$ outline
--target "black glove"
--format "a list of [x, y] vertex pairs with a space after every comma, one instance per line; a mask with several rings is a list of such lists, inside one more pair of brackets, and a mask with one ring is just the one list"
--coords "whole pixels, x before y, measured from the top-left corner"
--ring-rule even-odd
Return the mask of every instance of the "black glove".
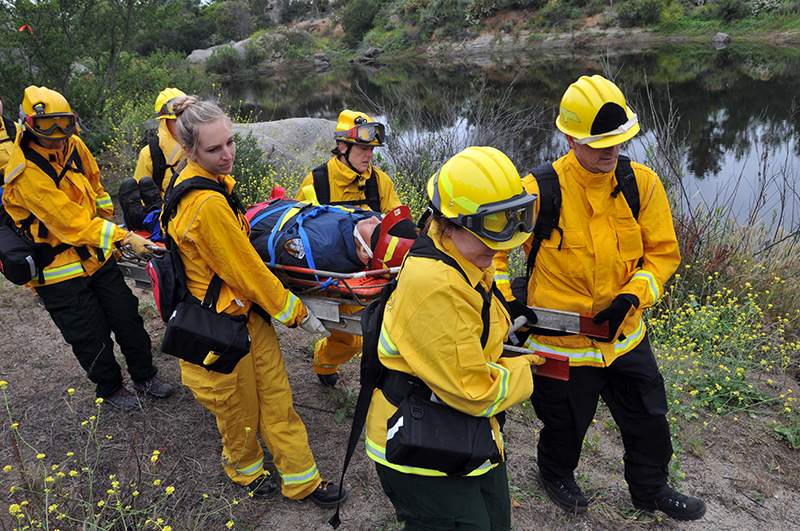
[[596, 314], [592, 320], [594, 324], [600, 324], [608, 322], [609, 328], [609, 337], [605, 340], [598, 341], [609, 342], [615, 341], [618, 336], [618, 332], [628, 313], [632, 307], [638, 308], [639, 304], [639, 299], [635, 295], [629, 294], [622, 294], [617, 296], [607, 308]]
[[520, 316], [524, 316], [527, 320], [527, 324], [522, 326], [530, 326], [534, 325], [539, 321], [534, 311], [529, 307], [518, 299], [514, 299], [514, 300], [507, 302], [507, 304], [512, 323]]

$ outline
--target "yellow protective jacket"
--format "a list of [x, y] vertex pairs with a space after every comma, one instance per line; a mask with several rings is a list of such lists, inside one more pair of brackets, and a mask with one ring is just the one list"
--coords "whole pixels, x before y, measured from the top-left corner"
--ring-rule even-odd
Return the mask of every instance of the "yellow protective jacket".
[[[490, 310], [490, 330], [485, 348], [481, 347], [483, 298], [475, 289], [479, 281], [490, 294], [494, 267], [482, 270], [466, 260], [458, 251], [450, 238], [442, 236], [434, 224], [431, 231], [431, 237], [437, 248], [454, 258], [468, 276], [469, 281], [457, 270], [441, 261], [408, 255], [402, 267], [397, 288], [387, 303], [379, 343], [379, 360], [388, 368], [421, 378], [441, 400], [456, 409], [470, 415], [490, 418], [499, 450], [503, 456], [502, 437], [494, 415], [528, 398], [533, 390], [530, 355], [513, 358], [500, 357], [510, 324], [510, 318], [499, 300], [493, 295]], [[387, 421], [397, 410], [384, 396], [382, 390], [375, 390], [367, 417], [366, 449], [369, 457], [381, 464], [401, 472], [430, 476], [444, 476], [442, 472], [393, 464], [386, 461]], [[480, 475], [492, 468], [488, 462], [468, 475]]]
[[5, 120], [0, 119], [0, 179], [4, 178], [4, 173], [5, 167], [9, 160], [17, 137], [20, 133], [19, 125], [15, 122], [9, 122], [14, 124], [13, 130], [9, 130], [4, 126], [6, 125]]
[[[174, 167], [187, 157], [183, 149], [172, 136], [169, 131], [166, 124], [166, 119], [159, 120], [160, 124], [157, 134], [159, 140], [159, 144], [168, 165]], [[134, 178], [137, 182], [143, 177], [153, 177], [153, 164], [150, 147], [151, 146], [147, 145], [140, 152], [134, 174]], [[173, 169], [167, 168], [161, 187], [162, 199], [173, 174]]]
[[[7, 211], [19, 226], [32, 213], [35, 217], [29, 229], [35, 242], [45, 242], [53, 246], [65, 243], [75, 246], [59, 254], [51, 264], [44, 268], [44, 284], [50, 284], [92, 274], [108, 259], [112, 252], [125, 237], [127, 231], [108, 220], [114, 213], [112, 200], [101, 184], [99, 168], [94, 158], [77, 134], [67, 138], [64, 150], [48, 150], [31, 141], [28, 146], [50, 162], [57, 175], [61, 174], [70, 155], [76, 150], [84, 173], [77, 172], [77, 165], [72, 162], [57, 186], [52, 178], [33, 162], [26, 159], [19, 141], [15, 145], [6, 169], [5, 186], [3, 201]], [[34, 288], [40, 284], [37, 277], [27, 285]], [[78, 247], [85, 258], [80, 259]]]
[[[288, 291], [263, 262], [249, 241], [250, 226], [242, 213], [235, 215], [224, 196], [217, 191], [195, 189], [187, 192], [182, 198], [168, 227], [168, 232], [177, 245], [186, 273], [188, 288], [193, 295], [202, 300], [215, 273], [224, 281], [216, 309], [235, 315], [248, 313], [253, 303], [258, 304], [272, 317], [289, 326], [297, 325], [307, 314], [305, 307], [295, 295]], [[230, 191], [236, 183], [230, 175], [213, 176], [191, 160], [178, 176], [176, 184], [195, 176], [218, 180]]]
[[[632, 308], [620, 329], [626, 339], [613, 342], [598, 342], [582, 335], [554, 336], [531, 336], [525, 347], [569, 356], [571, 365], [605, 366], [632, 349], [644, 338], [645, 326], [642, 317], [643, 310], [654, 305], [663, 294], [663, 286], [680, 264], [680, 255], [667, 196], [659, 177], [649, 167], [632, 162], [640, 197], [640, 211], [637, 222], [622, 193], [612, 198], [611, 193], [616, 185], [615, 173], [593, 174], [585, 170], [572, 151], [554, 163], [562, 193], [559, 226], [563, 231], [563, 239], [555, 229], [548, 241], [543, 239], [528, 286], [528, 305], [593, 315], [607, 308], [617, 295], [633, 294], [640, 300], [638, 309]], [[504, 252], [495, 257], [498, 285], [507, 297], [511, 297]], [[535, 178], [529, 174], [522, 181], [528, 193], [540, 193]], [[530, 252], [533, 236], [523, 245], [526, 255]]]
[[[330, 198], [331, 202], [361, 200], [365, 199], [365, 192], [359, 189], [370, 176], [373, 170], [372, 164], [364, 173], [359, 174], [340, 161], [338, 156], [333, 158], [327, 163], [328, 175], [330, 186]], [[397, 195], [391, 178], [379, 169], [374, 168], [375, 173], [378, 180], [378, 189], [380, 196], [381, 212], [386, 213], [402, 204]], [[305, 189], [309, 186], [313, 188], [313, 174], [309, 173], [301, 184], [295, 199], [302, 201], [312, 201], [316, 198], [311, 198]], [[369, 205], [363, 204], [358, 208], [370, 209]]]

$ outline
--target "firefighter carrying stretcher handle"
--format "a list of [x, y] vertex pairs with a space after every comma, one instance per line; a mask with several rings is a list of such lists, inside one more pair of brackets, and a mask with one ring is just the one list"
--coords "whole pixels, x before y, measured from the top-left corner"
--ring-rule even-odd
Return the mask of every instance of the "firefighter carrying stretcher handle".
[[[515, 357], [501, 357], [511, 320], [493, 285], [493, 255], [499, 250], [513, 248], [526, 240], [533, 226], [536, 197], [524, 191], [515, 166], [503, 153], [491, 147], [470, 147], [450, 158], [428, 182], [431, 215], [425, 229], [412, 246], [399, 274], [397, 288], [386, 304], [378, 348], [379, 360], [389, 372], [386, 378], [373, 395], [368, 413], [366, 443], [368, 456], [374, 460], [381, 483], [407, 530], [430, 529], [433, 522], [437, 529], [510, 529], [510, 501], [502, 439], [497, 414], [527, 398], [533, 387], [531, 367], [545, 361], [532, 353]], [[460, 414], [489, 420], [487, 428], [493, 434], [499, 462], [483, 461], [462, 475], [448, 475], [437, 468], [393, 462], [386, 450], [394, 434], [387, 429], [387, 421], [398, 412], [397, 398], [406, 396], [412, 388], [431, 400], [432, 395]], [[431, 455], [422, 448], [418, 453]]]

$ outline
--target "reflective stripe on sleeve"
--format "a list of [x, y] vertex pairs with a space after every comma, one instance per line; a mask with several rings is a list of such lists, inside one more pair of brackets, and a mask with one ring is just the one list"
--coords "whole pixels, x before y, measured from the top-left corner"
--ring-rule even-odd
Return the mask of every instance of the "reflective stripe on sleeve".
[[274, 316], [277, 320], [284, 324], [288, 324], [292, 321], [294, 314], [295, 309], [299, 301], [299, 300], [294, 294], [290, 293], [287, 299], [286, 304], [283, 309], [278, 315]]
[[114, 246], [113, 239], [117, 225], [109, 221], [104, 220], [103, 225], [101, 231], [101, 249], [104, 251], [110, 251]]
[[653, 301], [656, 302], [660, 299], [661, 293], [657, 282], [653, 274], [649, 272], [645, 271], [639, 271], [633, 275], [632, 280], [641, 279], [645, 281], [648, 285], [651, 293], [653, 297]]
[[508, 386], [510, 371], [506, 368], [494, 363], [488, 362], [488, 366], [501, 372], [501, 384], [495, 401], [485, 410], [477, 416], [482, 417], [490, 417], [496, 414], [497, 409], [502, 402], [508, 395]]
[[388, 335], [385, 328], [385, 324], [382, 324], [381, 328], [381, 332], [379, 338], [378, 349], [379, 353], [385, 356], [390, 357], [399, 357], [400, 354], [397, 348], [391, 340]]
[[111, 197], [107, 194], [98, 197], [95, 202], [95, 208], [98, 210], [112, 207], [113, 203]]
[[506, 273], [495, 272], [494, 276], [494, 280], [495, 284], [499, 287], [503, 284], [507, 284], [510, 285], [509, 275]]

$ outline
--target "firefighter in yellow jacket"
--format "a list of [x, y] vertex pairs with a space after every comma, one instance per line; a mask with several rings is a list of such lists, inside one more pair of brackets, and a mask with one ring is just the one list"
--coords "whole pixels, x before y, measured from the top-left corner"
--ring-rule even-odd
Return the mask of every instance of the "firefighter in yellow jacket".
[[176, 88], [167, 88], [160, 92], [155, 102], [155, 111], [159, 124], [156, 137], [150, 139], [147, 145], [140, 150], [134, 176], [125, 180], [120, 184], [119, 199], [123, 211], [126, 224], [129, 229], [152, 232], [153, 224], [157, 223], [157, 213], [148, 218], [148, 214], [158, 211], [161, 207], [163, 196], [179, 164], [186, 159], [186, 154], [176, 138], [176, 117], [172, 108], [172, 103], [177, 96], [185, 96], [184, 92]]
[[92, 382], [96, 384], [96, 395], [118, 409], [133, 409], [140, 405], [138, 398], [127, 390], [113, 352], [112, 331], [120, 346], [135, 388], [157, 397], [169, 396], [174, 388], [156, 377], [157, 368], [152, 364], [151, 343], [138, 310], [138, 301], [126, 284], [112, 253], [122, 245], [130, 245], [137, 253], [148, 254], [148, 240], [121, 228], [107, 219], [113, 215], [112, 199], [101, 185], [98, 164], [76, 132], [76, 118], [65, 98], [57, 92], [43, 87], [30, 86], [25, 91], [21, 111], [24, 131], [17, 141], [6, 169], [3, 203], [8, 213], [32, 241], [48, 244], [52, 250], [51, 261], [38, 264], [38, 275], [28, 284], [39, 296]]
[[[545, 361], [532, 354], [509, 358], [501, 357], [511, 318], [492, 288], [495, 268], [491, 260], [497, 251], [517, 246], [526, 240], [533, 225], [535, 196], [525, 193], [513, 163], [497, 149], [486, 147], [469, 147], [448, 160], [427, 184], [432, 217], [408, 254], [399, 275], [397, 288], [387, 303], [378, 346], [379, 360], [388, 371], [379, 389], [373, 394], [367, 418], [366, 450], [375, 463], [383, 487], [408, 531], [434, 529], [510, 530], [510, 501], [501, 434], [495, 415], [528, 398], [533, 386], [531, 366]], [[459, 411], [475, 417], [488, 417], [500, 455], [498, 464], [487, 461], [465, 475], [446, 475], [443, 471], [411, 462], [399, 464], [387, 457], [387, 420], [394, 415], [403, 396], [420, 391], [424, 400], [436, 399]]]
[[[335, 506], [339, 498], [346, 498], [345, 490], [321, 480], [302, 421], [293, 408], [291, 390], [276, 334], [269, 317], [290, 326], [299, 326], [313, 333], [326, 333], [325, 329], [294, 294], [286, 290], [265, 265], [248, 240], [250, 227], [242, 211], [235, 215], [223, 194], [209, 190], [190, 190], [181, 200], [167, 229], [177, 247], [186, 272], [188, 288], [195, 297], [203, 298], [215, 272], [223, 282], [216, 310], [237, 315], [249, 315], [248, 328], [251, 339], [251, 349], [230, 374], [217, 373], [181, 360], [182, 379], [200, 403], [215, 415], [223, 444], [223, 467], [232, 481], [248, 487], [253, 498], [268, 498], [278, 493], [278, 487], [265, 476], [260, 438], [264, 441], [281, 476], [283, 496], [293, 499], [307, 499], [323, 507]], [[217, 180], [230, 191], [235, 185], [231, 172], [235, 155], [235, 144], [230, 121], [214, 103], [199, 101], [193, 96], [178, 96], [172, 106], [178, 117], [178, 136], [190, 160], [178, 176], [177, 183], [196, 176]]]
[[[296, 197], [297, 200], [317, 200], [320, 204], [347, 205], [387, 213], [401, 204], [390, 177], [370, 163], [375, 147], [382, 146], [386, 140], [385, 126], [360, 112], [345, 109], [339, 115], [334, 135], [336, 145], [332, 152], [334, 157], [308, 174], [302, 183]], [[361, 348], [361, 337], [333, 330], [330, 337], [318, 341], [315, 347], [313, 369], [323, 385], [333, 387], [338, 380], [338, 366], [352, 358]], [[343, 305], [339, 307], [342, 313], [351, 313], [361, 308], [357, 306]]]
[[11, 155], [15, 141], [20, 132], [19, 125], [15, 122], [2, 117], [3, 107], [2, 99], [0, 99], [0, 180], [3, 180], [5, 167]]
[[[679, 265], [680, 256], [667, 197], [660, 179], [650, 168], [630, 162], [634, 179], [632, 196], [638, 196], [638, 217], [621, 191], [626, 177], [616, 172], [621, 144], [639, 133], [637, 119], [617, 86], [599, 75], [579, 78], [563, 95], [556, 124], [565, 135], [571, 151], [553, 163], [562, 200], [556, 229], [538, 241], [532, 236], [523, 246], [527, 255], [538, 247], [527, 289], [527, 305], [594, 315], [595, 324], [608, 323], [609, 335], [604, 341], [581, 335], [550, 336], [533, 334], [527, 339], [526, 348], [569, 356], [571, 368], [569, 382], [534, 377], [533, 404], [544, 425], [538, 445], [538, 477], [553, 502], [569, 512], [584, 513], [589, 504], [574, 479], [586, 430], [594, 417], [599, 397], [607, 404], [621, 430], [625, 451], [625, 477], [635, 508], [648, 511], [659, 510], [676, 519], [689, 520], [702, 517], [706, 509], [703, 501], [679, 493], [667, 485], [668, 466], [672, 453], [664, 383], [648, 340], [641, 312], [658, 302], [664, 285]], [[525, 189], [539, 195], [543, 205], [547, 200], [533, 175], [523, 178]], [[498, 268], [496, 280], [510, 297], [504, 264]]]

